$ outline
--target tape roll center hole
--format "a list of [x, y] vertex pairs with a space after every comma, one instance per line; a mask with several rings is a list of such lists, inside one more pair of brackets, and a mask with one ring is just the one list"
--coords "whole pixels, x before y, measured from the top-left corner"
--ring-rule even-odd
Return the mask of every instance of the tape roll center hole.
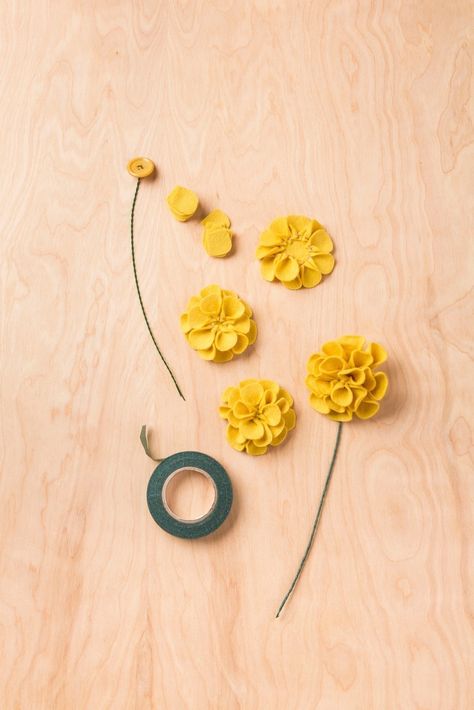
[[163, 503], [168, 513], [176, 519], [183, 522], [190, 521], [196, 521], [206, 517], [214, 509], [217, 499], [217, 491], [214, 481], [204, 470], [192, 468], [185, 468], [175, 471], [167, 480], [163, 488]]

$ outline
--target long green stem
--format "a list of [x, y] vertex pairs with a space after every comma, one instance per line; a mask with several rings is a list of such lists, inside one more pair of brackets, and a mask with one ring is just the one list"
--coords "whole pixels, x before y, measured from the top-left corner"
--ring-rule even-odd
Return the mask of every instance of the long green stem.
[[275, 617], [279, 617], [285, 605], [295, 588], [300, 577], [314, 541], [321, 516], [324, 504], [328, 491], [338, 452], [342, 430], [342, 421], [338, 425], [337, 435], [332, 457], [328, 473], [311, 533], [306, 549], [302, 558], [296, 574], [287, 593], [283, 599]]
[[185, 399], [183, 394], [172, 370], [161, 351], [156, 340], [150, 325], [144, 305], [139, 284], [135, 258], [134, 231], [134, 220], [135, 208], [141, 180], [138, 178], [133, 200], [132, 204], [130, 226], [132, 262], [135, 282], [140, 305], [145, 321], [149, 333], [157, 351], [160, 357], [168, 371], [179, 394], [184, 401]]

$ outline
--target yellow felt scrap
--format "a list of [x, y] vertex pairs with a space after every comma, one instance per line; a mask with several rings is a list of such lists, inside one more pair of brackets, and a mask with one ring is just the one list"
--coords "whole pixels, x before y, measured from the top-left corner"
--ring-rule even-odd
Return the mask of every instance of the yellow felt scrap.
[[196, 193], [189, 189], [181, 186], [176, 186], [167, 197], [166, 200], [170, 210], [176, 219], [183, 222], [191, 218], [195, 213], [199, 204], [199, 199]]

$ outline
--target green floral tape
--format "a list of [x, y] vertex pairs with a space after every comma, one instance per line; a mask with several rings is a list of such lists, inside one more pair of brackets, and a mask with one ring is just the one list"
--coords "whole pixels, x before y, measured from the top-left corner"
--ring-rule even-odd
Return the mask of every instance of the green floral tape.
[[[174, 454], [161, 461], [154, 471], [150, 479], [147, 490], [147, 501], [150, 512], [156, 523], [164, 530], [173, 536], [189, 539], [193, 539], [205, 536], [215, 531], [226, 519], [231, 509], [233, 498], [233, 493], [231, 481], [225, 469], [214, 458], [199, 452], [187, 451]], [[215, 490], [215, 498], [211, 509], [203, 516], [195, 520], [184, 520], [173, 514], [168, 505], [166, 498], [166, 488], [171, 479], [182, 470], [195, 470], [211, 479]]]

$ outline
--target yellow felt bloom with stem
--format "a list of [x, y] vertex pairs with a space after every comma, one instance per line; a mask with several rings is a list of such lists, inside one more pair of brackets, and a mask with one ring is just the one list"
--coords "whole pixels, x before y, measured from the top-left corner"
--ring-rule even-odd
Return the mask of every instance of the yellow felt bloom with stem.
[[275, 219], [261, 235], [259, 245], [256, 252], [257, 258], [261, 260], [261, 271], [263, 278], [269, 281], [277, 280], [290, 289], [311, 288], [320, 283], [324, 275], [330, 274], [334, 268], [333, 245], [331, 238], [323, 226], [315, 220], [304, 216], [292, 215]]
[[229, 361], [236, 355], [243, 353], [247, 348], [255, 342], [257, 334], [257, 329], [250, 306], [233, 291], [223, 289], [217, 285], [210, 285], [201, 290], [197, 296], [193, 296], [189, 301], [186, 311], [181, 315], [180, 324], [189, 344], [203, 359], [220, 363]]
[[384, 348], [376, 343], [366, 344], [364, 336], [350, 335], [325, 343], [321, 350], [310, 357], [307, 366], [308, 372], [306, 383], [310, 391], [310, 404], [317, 411], [336, 421], [342, 422], [351, 421], [354, 415], [360, 419], [369, 419], [379, 411], [379, 403], [385, 395], [388, 387], [388, 379], [386, 373], [375, 371], [388, 358]]
[[293, 399], [289, 393], [277, 383], [269, 380], [248, 379], [241, 382], [237, 386], [227, 388], [223, 394], [219, 411], [222, 418], [228, 421], [227, 432], [227, 438], [232, 447], [239, 451], [244, 451], [251, 455], [264, 455], [270, 447], [275, 447], [282, 443], [290, 430], [294, 429], [296, 422], [296, 416], [293, 406]]

